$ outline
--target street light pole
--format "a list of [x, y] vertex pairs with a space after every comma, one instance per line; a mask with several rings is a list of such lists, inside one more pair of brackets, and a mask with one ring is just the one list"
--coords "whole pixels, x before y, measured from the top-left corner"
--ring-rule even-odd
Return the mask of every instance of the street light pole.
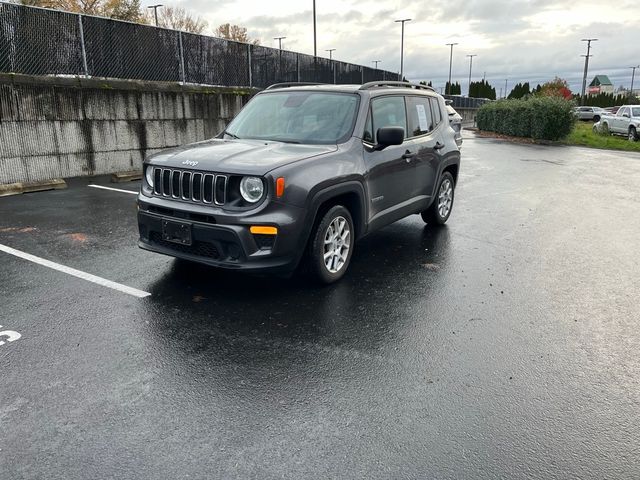
[[508, 79], [505, 79], [505, 83], [504, 98], [507, 98], [507, 83]]
[[279, 48], [281, 51], [282, 47], [282, 40], [288, 38], [285, 36], [282, 36], [278, 37], [273, 37], [274, 39], [279, 41]]
[[630, 92], [630, 98], [632, 98], [634, 94], [633, 95], [633, 90], [635, 74], [635, 70], [638, 68], [640, 68], [640, 66], [636, 66], [632, 67], [628, 67], [632, 69], [632, 76]]
[[313, 0], [313, 26], [314, 46], [314, 57], [317, 57], [317, 45], [316, 24], [316, 0]]
[[404, 45], [404, 34], [405, 22], [409, 22], [413, 19], [406, 18], [408, 19], [403, 19], [395, 20], [396, 23], [401, 23], [402, 27], [401, 32], [401, 46], [400, 71], [399, 80], [402, 81], [403, 77], [403, 67]]
[[477, 56], [477, 54], [467, 54], [469, 55], [465, 55], [470, 58], [469, 77], [469, 88], [468, 97], [470, 97], [470, 88], [472, 72], [472, 65], [473, 57]]
[[332, 52], [336, 50], [337, 49], [333, 48], [331, 49], [326, 49], [325, 51], [329, 52], [329, 59], [332, 60]]
[[378, 63], [382, 63], [382, 61], [380, 60], [375, 60], [371, 62], [375, 64], [375, 67], [374, 67], [377, 71], [378, 67]]
[[158, 26], [158, 18], [157, 9], [164, 6], [161, 4], [155, 4], [157, 5], [153, 5], [146, 7], [149, 9], [153, 9], [154, 11], [155, 22], [155, 26]]
[[445, 91], [445, 94], [450, 94], [451, 88], [451, 83], [452, 63], [452, 59], [453, 47], [459, 43], [448, 43], [447, 46], [450, 46], [450, 59], [449, 74], [448, 87], [448, 91]]
[[581, 105], [584, 105], [585, 101], [586, 87], [587, 74], [588, 70], [588, 66], [590, 54], [590, 46], [592, 41], [598, 41], [598, 38], [589, 38], [585, 39], [582, 39], [583, 42], [587, 42], [587, 55], [581, 55], [585, 57], [585, 62], [583, 78], [581, 97]]

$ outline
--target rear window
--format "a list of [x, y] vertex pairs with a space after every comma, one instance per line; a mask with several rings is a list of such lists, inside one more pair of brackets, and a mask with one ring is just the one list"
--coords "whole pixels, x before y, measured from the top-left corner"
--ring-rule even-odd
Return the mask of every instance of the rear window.
[[410, 137], [418, 136], [430, 133], [435, 127], [430, 100], [428, 96], [409, 96], [407, 99], [407, 108]]

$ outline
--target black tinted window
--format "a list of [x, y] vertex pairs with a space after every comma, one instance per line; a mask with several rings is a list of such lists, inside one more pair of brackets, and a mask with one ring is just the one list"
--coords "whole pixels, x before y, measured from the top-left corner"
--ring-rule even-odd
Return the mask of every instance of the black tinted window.
[[379, 128], [390, 126], [397, 126], [403, 128], [406, 136], [407, 129], [404, 97], [398, 96], [391, 96], [378, 98], [372, 100], [372, 120], [373, 132], [377, 132]]
[[435, 126], [439, 125], [442, 119], [442, 116], [439, 103], [437, 98], [431, 97], [430, 96], [431, 107], [432, 105], [432, 110]]
[[370, 110], [367, 116], [367, 117], [363, 134], [363, 140], [369, 142], [373, 143], [374, 139], [372, 123], [371, 114]]
[[429, 133], [433, 130], [434, 126], [429, 98], [428, 96], [416, 97], [407, 97], [407, 107], [410, 135], [411, 136], [417, 136]]

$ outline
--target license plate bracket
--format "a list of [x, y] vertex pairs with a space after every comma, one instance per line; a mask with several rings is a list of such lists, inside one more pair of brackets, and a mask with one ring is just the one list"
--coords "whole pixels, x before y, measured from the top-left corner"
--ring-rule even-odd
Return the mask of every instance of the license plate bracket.
[[162, 236], [163, 240], [181, 245], [190, 246], [192, 245], [192, 227], [190, 223], [178, 222], [167, 220], [162, 220]]

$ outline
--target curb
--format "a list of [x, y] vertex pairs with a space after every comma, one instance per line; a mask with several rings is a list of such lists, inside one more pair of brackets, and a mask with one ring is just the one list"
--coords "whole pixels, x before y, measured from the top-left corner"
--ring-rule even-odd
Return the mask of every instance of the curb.
[[61, 179], [54, 179], [50, 180], [33, 182], [22, 182], [0, 185], [0, 197], [40, 191], [66, 189], [67, 185], [65, 181]]
[[142, 171], [138, 170], [139, 171], [134, 171], [118, 172], [111, 174], [111, 183], [121, 183], [138, 180], [142, 180]]

